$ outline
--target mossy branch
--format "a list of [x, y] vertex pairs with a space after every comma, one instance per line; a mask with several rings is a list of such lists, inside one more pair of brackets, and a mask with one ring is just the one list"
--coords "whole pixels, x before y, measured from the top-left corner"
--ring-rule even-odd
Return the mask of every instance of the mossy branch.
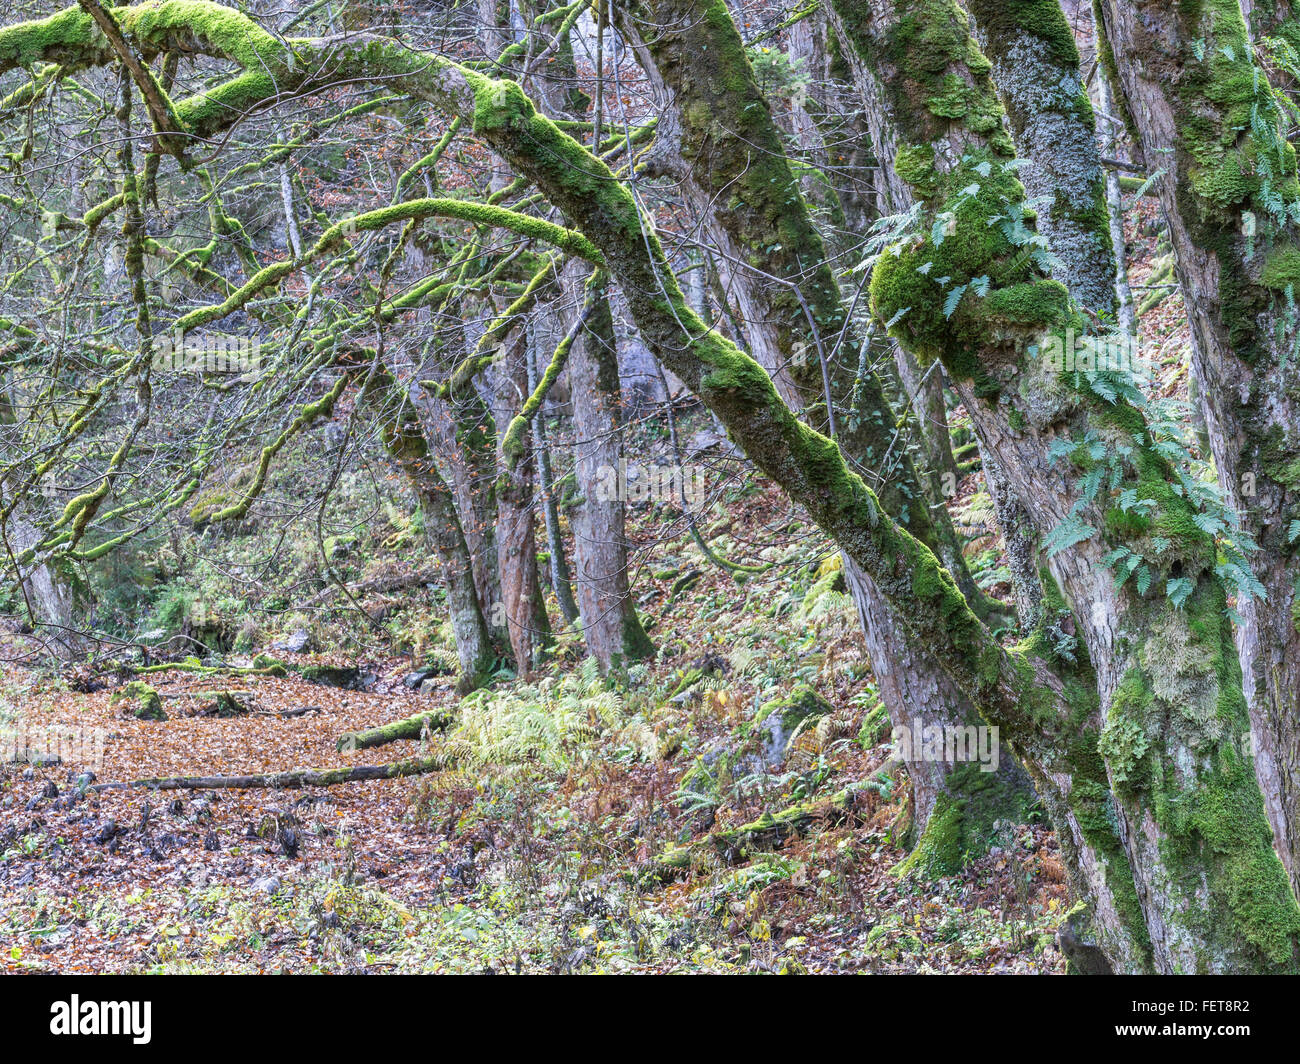
[[603, 275], [598, 270], [588, 282], [586, 298], [579, 314], [557, 346], [547, 367], [533, 392], [527, 397], [519, 412], [511, 421], [502, 439], [502, 449], [508, 468], [513, 470], [526, 452], [524, 436], [528, 426], [540, 410], [545, 397], [563, 370], [573, 346], [595, 309], [597, 300], [604, 297]]

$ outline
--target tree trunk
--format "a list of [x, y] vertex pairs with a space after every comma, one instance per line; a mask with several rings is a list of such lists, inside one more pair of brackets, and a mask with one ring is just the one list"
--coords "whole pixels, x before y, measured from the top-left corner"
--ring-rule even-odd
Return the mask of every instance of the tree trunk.
[[[1096, 672], [1099, 712], [1081, 715], [1090, 756], [1103, 762], [1115, 802], [1117, 834], [1127, 855], [1155, 967], [1161, 971], [1285, 970], [1293, 966], [1300, 913], [1271, 850], [1261, 799], [1241, 739], [1247, 720], [1223, 588], [1215, 567], [1214, 541], [1195, 524], [1196, 508], [1169, 486], [1178, 474], [1156, 449], [1139, 410], [1058, 378], [1039, 350], [1079, 319], [1063, 285], [1044, 278], [1031, 254], [1033, 236], [995, 224], [1009, 201], [1024, 194], [1013, 176], [1015, 149], [1001, 129], [1001, 110], [987, 75], [990, 66], [970, 41], [967, 17], [952, 3], [918, 10], [886, 0], [871, 3], [866, 17], [847, 0], [836, 0], [836, 10], [879, 88], [893, 136], [877, 149], [928, 208], [920, 231], [929, 235], [881, 258], [872, 278], [873, 309], [924, 360], [942, 357], [981, 437], [1039, 529], [1076, 529], [1048, 560], [1052, 575], [1073, 608], [1081, 646]], [[1112, 469], [1112, 484], [1128, 484], [1132, 500], [1147, 500], [1134, 517], [1097, 500], [1098, 478], [1078, 478], [1050, 458], [1054, 440], [1099, 441], [1090, 451]], [[1117, 587], [1110, 567], [1134, 555], [1146, 571], [1133, 585]], [[949, 241], [930, 221], [941, 216], [966, 237]], [[947, 293], [928, 276], [930, 270], [970, 289]], [[1171, 581], [1184, 581], [1185, 599], [1176, 606]], [[1159, 535], [1158, 549], [1143, 539]]]
[[451, 493], [433, 461], [417, 410], [385, 368], [379, 369], [370, 380], [365, 398], [376, 405], [382, 413], [385, 446], [404, 472], [421, 508], [427, 536], [438, 557], [461, 670], [458, 688], [463, 694], [487, 681], [496, 666], [496, 655], [476, 590], [471, 559]]
[[[535, 457], [530, 441], [525, 441], [522, 459], [508, 463], [500, 451], [500, 438], [498, 442], [498, 511], [497, 544], [503, 612], [518, 675], [526, 675], [539, 665], [545, 648], [551, 643], [551, 632], [541, 588], [537, 560], [537, 527], [534, 485]], [[526, 331], [517, 328], [508, 338], [491, 373], [493, 414], [500, 435], [522, 407], [527, 388]]]
[[[571, 625], [578, 618], [579, 610], [573, 595], [572, 579], [564, 547], [550, 453], [545, 426], [544, 402], [531, 421], [532, 445], [537, 458], [538, 484], [541, 495], [543, 518], [548, 548], [550, 577], [558, 608], [566, 623]], [[530, 394], [538, 387], [537, 353], [537, 333], [535, 327], [530, 330], [527, 353], [528, 387]]]
[[[1242, 620], [1238, 635], [1258, 775], [1273, 831], [1294, 888], [1300, 891], [1300, 633], [1297, 629], [1300, 566], [1291, 523], [1300, 519], [1300, 359], [1295, 355], [1296, 319], [1290, 300], [1300, 288], [1295, 249], [1300, 226], [1270, 209], [1263, 175], [1245, 161], [1277, 148], [1262, 131], [1280, 139], [1277, 111], [1270, 109], [1266, 74], [1253, 66], [1245, 22], [1236, 3], [1182, 9], [1146, 2], [1100, 5], [1120, 85], [1149, 157], [1170, 160], [1159, 186], [1194, 339], [1192, 370], [1223, 492], [1261, 549], [1248, 559], [1266, 595], [1239, 595], [1236, 608]], [[1296, 174], [1294, 153], [1283, 151], [1271, 183], [1294, 199]], [[1241, 118], [1256, 108], [1259, 129]]]
[[[568, 369], [574, 406], [575, 474], [583, 497], [570, 517], [574, 535], [577, 584], [582, 630], [588, 648], [604, 671], [654, 655], [653, 645], [642, 627], [631, 598], [625, 530], [625, 500], [604, 490], [613, 472], [615, 484], [623, 457], [621, 402], [617, 349], [608, 295], [601, 291], [570, 355]], [[584, 298], [579, 285], [574, 285], [577, 300]]]

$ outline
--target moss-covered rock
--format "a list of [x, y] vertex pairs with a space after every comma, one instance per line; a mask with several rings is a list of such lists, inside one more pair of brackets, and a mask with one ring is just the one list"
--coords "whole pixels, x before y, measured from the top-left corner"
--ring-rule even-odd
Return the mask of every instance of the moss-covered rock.
[[831, 713], [834, 707], [807, 684], [799, 684], [785, 697], [768, 702], [761, 707], [758, 714], [758, 731], [763, 743], [764, 758], [770, 767], [776, 767], [783, 761], [790, 741], [800, 728]]
[[267, 653], [260, 653], [252, 660], [252, 669], [270, 676], [283, 677], [288, 675], [288, 669], [282, 662]]
[[128, 703], [124, 710], [137, 719], [146, 720], [164, 721], [168, 719], [157, 691], [142, 681], [135, 680], [127, 684], [112, 696], [110, 704]]

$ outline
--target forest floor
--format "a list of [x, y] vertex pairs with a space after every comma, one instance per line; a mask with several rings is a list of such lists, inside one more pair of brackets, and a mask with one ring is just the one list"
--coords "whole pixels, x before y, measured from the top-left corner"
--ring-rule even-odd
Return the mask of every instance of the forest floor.
[[[770, 485], [733, 479], [724, 519], [704, 532], [714, 549], [767, 571], [739, 576], [708, 562], [684, 531], [646, 512], [633, 533], [658, 568], [638, 576], [639, 607], [661, 652], [611, 692], [561, 639], [559, 658], [540, 676], [505, 682], [459, 706], [460, 720], [447, 734], [339, 753], [339, 734], [457, 703], [448, 678], [408, 691], [409, 656], [363, 662], [376, 678], [366, 691], [343, 690], [301, 678], [170, 670], [138, 676], [158, 690], [168, 720], [138, 720], [113, 695], [124, 675], [72, 676], [8, 667], [2, 689], [12, 728], [73, 727], [104, 737], [102, 759], [0, 768], [0, 970], [34, 972], [358, 972], [674, 971], [1059, 972], [1064, 968], [1053, 934], [1068, 904], [1054, 837], [1043, 825], [1006, 825], [1004, 840], [958, 876], [925, 882], [899, 876], [908, 787], [891, 762], [888, 729], [857, 637], [854, 611], [834, 573], [837, 559]], [[94, 789], [100, 784], [174, 775], [218, 775], [375, 764], [443, 754], [445, 770], [403, 779], [295, 789]], [[801, 683], [812, 685], [831, 710], [766, 760], [763, 708]], [[973, 536], [971, 556], [986, 585], [996, 590], [1001, 574], [985, 528], [988, 501], [969, 485], [954, 510]], [[775, 835], [764, 818], [804, 801], [810, 812], [798, 831]], [[216, 689], [238, 689], [248, 714], [207, 715]], [[280, 653], [290, 669], [334, 658]], [[741, 843], [725, 831], [759, 824]], [[856, 792], [847, 804], [828, 801], [848, 788]]]

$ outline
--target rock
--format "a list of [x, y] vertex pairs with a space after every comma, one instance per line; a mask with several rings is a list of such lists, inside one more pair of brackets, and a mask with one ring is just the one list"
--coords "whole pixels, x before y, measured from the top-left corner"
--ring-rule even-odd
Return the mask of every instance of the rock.
[[799, 684], [786, 697], [766, 703], [758, 712], [758, 734], [763, 743], [763, 757], [769, 767], [776, 768], [784, 761], [790, 740], [801, 725], [824, 716], [832, 711], [833, 707], [807, 684]]
[[270, 649], [274, 651], [294, 653], [305, 653], [311, 645], [311, 635], [307, 630], [297, 629], [288, 636], [273, 643]]
[[402, 684], [409, 689], [423, 691], [425, 683], [435, 676], [445, 675], [444, 669], [438, 666], [424, 666], [409, 673], [402, 679]]
[[254, 889], [270, 895], [274, 895], [282, 889], [282, 884], [279, 878], [272, 876], [267, 876], [255, 880], [253, 884]]
[[285, 665], [273, 656], [263, 653], [256, 656], [252, 662], [252, 668], [271, 676], [280, 677], [287, 677], [289, 670]]
[[136, 680], [127, 684], [111, 697], [110, 704], [126, 701], [130, 703], [125, 711], [140, 720], [166, 721], [168, 717], [164, 710], [158, 693], [151, 687], [142, 681]]
[[733, 780], [765, 772], [768, 766], [767, 758], [754, 753], [740, 753], [733, 739], [726, 737], [711, 742], [700, 754], [700, 764], [711, 773], [723, 775]]
[[85, 771], [71, 777], [71, 781], [79, 792], [84, 793], [97, 779], [96, 773], [89, 771]]
[[350, 690], [363, 691], [378, 681], [378, 677], [373, 671], [366, 671], [354, 666], [335, 666], [319, 664], [313, 664], [302, 669], [300, 674], [302, 678], [311, 682]]
[[214, 830], [209, 830], [206, 835], [204, 841], [204, 848], [208, 851], [219, 851], [221, 847], [219, 836]]
[[42, 790], [42, 797], [51, 799], [59, 797], [59, 790], [56, 784], [51, 781], [46, 781]]
[[31, 781], [35, 779], [35, 770], [29, 767], [22, 772], [21, 777], [24, 781]]

